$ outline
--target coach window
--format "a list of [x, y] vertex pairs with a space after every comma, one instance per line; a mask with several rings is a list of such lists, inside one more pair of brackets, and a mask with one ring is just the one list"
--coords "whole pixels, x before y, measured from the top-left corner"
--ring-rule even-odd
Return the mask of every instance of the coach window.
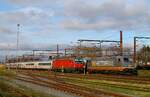
[[124, 58], [125, 63], [126, 62], [129, 62], [129, 59], [128, 58]]
[[28, 65], [35, 65], [31, 63], [32, 64], [25, 64]]
[[39, 63], [39, 65], [52, 65], [49, 63]]

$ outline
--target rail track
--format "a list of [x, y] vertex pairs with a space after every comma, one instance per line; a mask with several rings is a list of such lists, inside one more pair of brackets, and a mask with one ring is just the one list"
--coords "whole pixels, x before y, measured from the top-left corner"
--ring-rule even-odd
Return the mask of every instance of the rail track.
[[[108, 85], [113, 87], [117, 87], [118, 88], [130, 89], [130, 90], [133, 90], [133, 89], [137, 91], [144, 91], [144, 92], [150, 92], [150, 88], [149, 87], [142, 88], [141, 87], [139, 88], [139, 86], [130, 86], [130, 85], [125, 85], [125, 84], [116, 84], [116, 83], [110, 83], [109, 84], [108, 83], [106, 84], [106, 83], [103, 83], [103, 85]], [[46, 79], [52, 79], [54, 76], [40, 76], [40, 75], [35, 75], [39, 77], [46, 78]], [[59, 80], [57, 80], [55, 79], [55, 81], [57, 81], [57, 82], [62, 82], [60, 78], [65, 77], [66, 78], [66, 76], [65, 75], [59, 75], [56, 78], [59, 77]], [[128, 80], [123, 80], [123, 82], [130, 82]], [[115, 81], [116, 82], [116, 80], [115, 79], [111, 79], [111, 81]], [[110, 79], [101, 79], [101, 80], [109, 80], [110, 81]], [[70, 74], [69, 78], [72, 77]], [[139, 83], [141, 83], [141, 81], [138, 81]], [[70, 83], [67, 83], [65, 82], [66, 84], [70, 84]], [[119, 80], [117, 80], [117, 82], [119, 82]], [[147, 84], [147, 83], [144, 83], [144, 84]], [[135, 83], [135, 81], [134, 82]], [[31, 73], [30, 73], [31, 74]], [[67, 77], [68, 77], [68, 76]], [[53, 79], [54, 80], [54, 79]], [[147, 81], [146, 81], [147, 82]], [[63, 83], [64, 83], [64, 82]], [[81, 83], [81, 82], [80, 82]], [[143, 83], [142, 83], [143, 84]]]
[[61, 74], [56, 76], [68, 77], [81, 78], [89, 79], [93, 80], [91, 79], [95, 80], [93, 79], [100, 80], [106, 80], [120, 82], [136, 83], [143, 84], [150, 84], [150, 78], [140, 78], [132, 77], [120, 76], [106, 75], [95, 75], [97, 76], [89, 75], [85, 75], [71, 74], [64, 74], [66, 75], [62, 74], [64, 75]]
[[[64, 74], [56, 74], [54, 75], [60, 77], [65, 77], [80, 78], [91, 79], [95, 80], [93, 79], [100, 80], [106, 80], [120, 82], [136, 83], [143, 84], [150, 84], [150, 78], [145, 78], [134, 76], [129, 76], [115, 75], [98, 74], [94, 75], [88, 74], [87, 75], [79, 74], [66, 73]], [[35, 71], [27, 70], [27, 71], [25, 70], [23, 71], [18, 71], [21, 72], [29, 72], [36, 75], [40, 73], [44, 73], [48, 75], [46, 76], [52, 76], [55, 74], [53, 73], [49, 71], [41, 71], [33, 70]]]
[[[99, 75], [99, 74], [95, 76], [91, 75], [88, 75], [86, 76], [82, 74], [70, 74], [67, 73], [63, 74], [59, 74], [55, 75], [55, 78], [56, 77], [64, 79], [76, 78], [78, 79], [73, 81], [75, 81], [75, 83], [73, 82], [68, 82], [67, 80], [67, 83], [71, 83], [79, 85], [78, 84], [79, 82], [79, 84], [83, 85], [87, 85], [92, 84], [91, 82], [87, 81], [85, 82], [86, 78], [88, 80], [100, 80], [100, 84], [99, 82], [92, 83], [94, 84], [98, 84], [100, 86], [104, 86], [103, 87], [107, 86], [116, 88], [125, 89], [133, 91], [134, 89], [134, 91], [145, 92], [150, 92], [150, 86], [149, 88], [150, 83], [149, 78], [145, 78], [133, 77], [133, 78], [130, 76], [131, 77], [127, 76], [120, 76], [118, 77], [117, 75], [117, 77], [113, 75], [112, 76], [110, 75], [106, 76], [108, 75]], [[31, 72], [32, 74], [37, 76], [46, 78], [47, 79], [51, 79], [49, 78], [54, 77], [54, 73], [53, 75], [52, 73], [46, 71], [45, 73], [48, 73], [48, 76], [38, 75], [38, 71], [34, 71], [36, 72]], [[101, 80], [108, 81], [112, 82], [111, 83], [105, 82], [103, 82], [105, 83], [101, 82]], [[101, 89], [99, 86], [99, 88], [96, 86], [98, 90], [100, 88]], [[84, 79], [85, 79], [84, 82], [83, 79]], [[147, 80], [142, 80], [145, 79]], [[80, 80], [81, 78], [82, 80]], [[77, 81], [78, 83], [76, 83]]]
[[[120, 94], [109, 92], [104, 91], [95, 89], [93, 89], [81, 86], [73, 84], [67, 83], [57, 78], [52, 77], [48, 77], [46, 78], [52, 81], [50, 81], [41, 80], [46, 77], [36, 76], [31, 73], [24, 72], [24, 75], [29, 76], [31, 77], [29, 78], [18, 76], [16, 78], [17, 80], [21, 80], [27, 82], [28, 82], [39, 85], [47, 87], [54, 88], [54, 89], [63, 91], [75, 94], [80, 96], [87, 97], [101, 97], [105, 96], [110, 97], [131, 97], [129, 96]], [[55, 82], [52, 82], [53, 81]]]

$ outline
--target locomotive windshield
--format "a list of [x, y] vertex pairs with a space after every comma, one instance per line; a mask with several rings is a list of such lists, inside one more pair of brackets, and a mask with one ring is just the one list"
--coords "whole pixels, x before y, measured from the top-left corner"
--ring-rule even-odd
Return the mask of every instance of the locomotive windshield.
[[84, 60], [80, 58], [76, 58], [75, 61], [75, 63], [83, 64], [84, 62]]

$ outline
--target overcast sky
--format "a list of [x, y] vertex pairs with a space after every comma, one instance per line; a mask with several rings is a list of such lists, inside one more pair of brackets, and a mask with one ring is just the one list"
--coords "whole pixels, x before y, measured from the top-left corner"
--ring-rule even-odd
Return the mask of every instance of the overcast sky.
[[0, 37], [1, 35], [0, 42], [0, 49], [16, 48], [16, 44], [17, 24], [20, 24], [19, 45], [21, 49], [49, 48], [50, 48], [57, 44], [63, 44], [67, 45], [75, 42], [79, 39], [100, 39], [98, 40], [104, 39], [119, 40], [119, 31], [122, 30], [124, 37], [124, 43], [128, 45], [133, 45], [133, 36], [150, 36], [150, 0], [0, 0]]

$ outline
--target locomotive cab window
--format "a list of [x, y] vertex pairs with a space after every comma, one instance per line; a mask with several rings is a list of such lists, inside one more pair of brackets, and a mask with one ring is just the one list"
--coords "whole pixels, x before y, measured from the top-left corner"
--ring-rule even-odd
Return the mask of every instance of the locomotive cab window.
[[79, 64], [84, 62], [82, 61], [75, 61], [75, 63], [79, 63]]
[[81, 63], [85, 62], [81, 59], [75, 59], [75, 63], [83, 64]]
[[53, 59], [52, 56], [49, 56], [49, 60], [52, 60]]

